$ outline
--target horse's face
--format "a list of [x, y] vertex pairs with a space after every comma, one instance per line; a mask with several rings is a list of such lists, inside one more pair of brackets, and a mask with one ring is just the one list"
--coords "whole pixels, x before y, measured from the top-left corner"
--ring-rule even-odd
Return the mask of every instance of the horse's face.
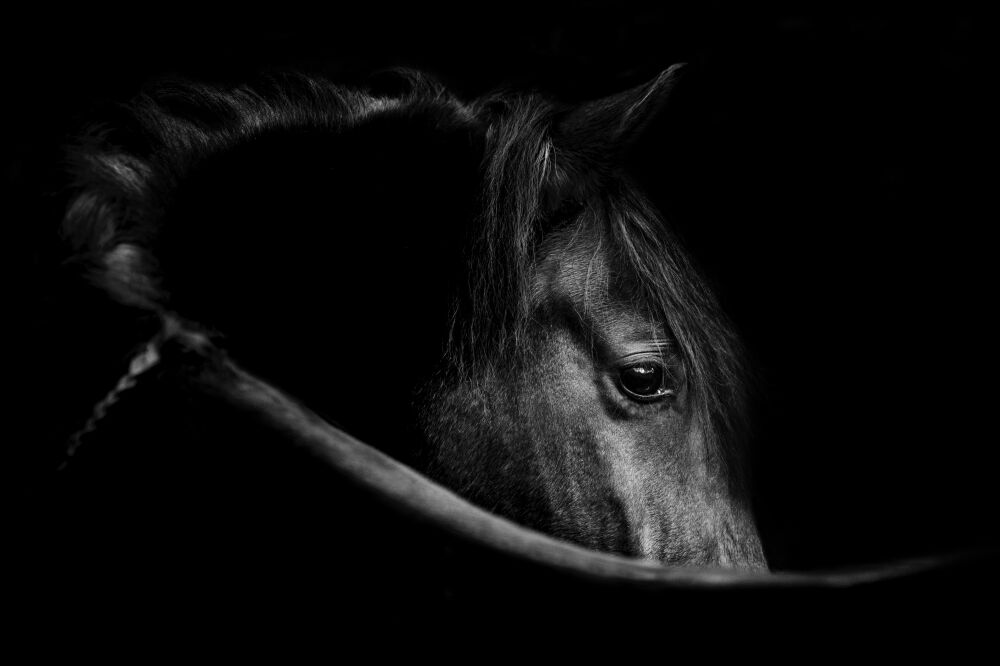
[[[706, 394], [695, 385], [705, 377], [688, 371], [692, 361], [667, 320], [648, 307], [642, 283], [650, 274], [639, 274], [622, 256], [596, 202], [607, 198], [609, 189], [634, 202], [642, 198], [623, 181], [615, 180], [595, 194], [577, 215], [538, 234], [526, 268], [519, 276], [526, 303], [512, 346], [452, 373], [435, 387], [424, 407], [427, 431], [437, 450], [435, 474], [484, 506], [513, 519], [589, 547], [674, 563], [752, 567], [766, 567], [742, 483], [734, 482], [738, 453], [721, 448], [705, 407]], [[648, 224], [663, 225], [660, 219], [645, 219], [634, 229], [641, 233]], [[651, 211], [640, 204], [630, 209], [638, 216]]]
[[685, 381], [683, 361], [669, 331], [613, 292], [588, 299], [587, 290], [610, 281], [608, 262], [595, 241], [582, 242], [576, 237], [558, 243], [544, 260], [538, 275], [539, 325], [533, 333], [536, 362], [527, 367], [520, 384], [523, 420], [538, 457], [545, 487], [559, 511], [557, 529], [589, 545], [672, 562], [756, 565], [762, 562], [752, 523], [729, 500], [725, 471], [707, 443], [692, 408], [692, 398]]
[[596, 239], [577, 234], [552, 239], [534, 274], [534, 321], [524, 332], [519, 353], [439, 392], [433, 434], [440, 447], [438, 472], [479, 502], [514, 519], [589, 547], [681, 564], [712, 564], [752, 567], [765, 566], [757, 534], [742, 497], [734, 497], [724, 464], [706, 437], [685, 374], [683, 357], [671, 332], [610, 288], [595, 299], [588, 291], [612, 283], [612, 270]]

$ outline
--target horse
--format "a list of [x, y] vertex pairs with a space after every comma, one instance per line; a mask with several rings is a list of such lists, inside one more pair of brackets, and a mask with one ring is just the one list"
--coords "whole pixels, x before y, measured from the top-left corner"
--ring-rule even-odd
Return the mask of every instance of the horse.
[[107, 418], [162, 358], [171, 340], [232, 359], [334, 424], [496, 516], [583, 548], [666, 565], [696, 565], [766, 572], [767, 563], [751, 510], [745, 448], [748, 435], [747, 365], [740, 341], [693, 260], [628, 171], [626, 156], [667, 103], [681, 70], [675, 65], [638, 87], [581, 105], [564, 104], [537, 93], [498, 92], [464, 102], [427, 74], [403, 70], [365, 90], [297, 74], [275, 75], [253, 84], [224, 87], [181, 81], [159, 82], [78, 140], [68, 155], [73, 184], [62, 228], [71, 273], [102, 299], [121, 377], [70, 439], [64, 467], [72, 472]]

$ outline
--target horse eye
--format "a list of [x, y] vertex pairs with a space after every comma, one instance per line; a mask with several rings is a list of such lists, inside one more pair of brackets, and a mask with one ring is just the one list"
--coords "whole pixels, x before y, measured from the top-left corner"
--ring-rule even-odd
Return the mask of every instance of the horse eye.
[[666, 385], [666, 372], [661, 364], [653, 362], [645, 362], [622, 368], [619, 373], [619, 384], [624, 393], [631, 399], [643, 402], [652, 402], [674, 394]]

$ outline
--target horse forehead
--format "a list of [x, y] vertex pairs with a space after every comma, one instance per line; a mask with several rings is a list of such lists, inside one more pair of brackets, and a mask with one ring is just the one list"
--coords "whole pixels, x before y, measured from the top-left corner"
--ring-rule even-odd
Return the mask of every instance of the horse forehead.
[[608, 257], [606, 242], [585, 232], [561, 233], [546, 242], [533, 276], [533, 306], [540, 309], [554, 305], [567, 305], [583, 319], [611, 338], [624, 342], [637, 342], [666, 337], [667, 330], [663, 323], [649, 317], [638, 296], [634, 279], [628, 272], [612, 263]]
[[600, 242], [593, 233], [581, 228], [551, 233], [540, 245], [532, 276], [532, 296], [537, 306], [550, 299], [561, 299], [577, 304], [602, 296], [602, 285], [606, 285], [611, 270]]

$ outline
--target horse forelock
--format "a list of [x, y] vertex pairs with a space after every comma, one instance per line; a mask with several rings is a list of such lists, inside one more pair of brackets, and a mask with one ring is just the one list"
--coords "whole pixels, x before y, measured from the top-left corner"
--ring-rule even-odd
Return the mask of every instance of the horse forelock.
[[685, 375], [707, 444], [725, 468], [727, 479], [734, 489], [745, 490], [746, 475], [742, 454], [748, 431], [748, 386], [750, 374], [744, 349], [731, 323], [721, 309], [712, 291], [677, 238], [647, 200], [634, 190], [627, 186], [604, 198], [600, 211], [618, 262], [636, 280], [642, 305], [650, 317], [666, 326], [675, 340], [683, 358]]

